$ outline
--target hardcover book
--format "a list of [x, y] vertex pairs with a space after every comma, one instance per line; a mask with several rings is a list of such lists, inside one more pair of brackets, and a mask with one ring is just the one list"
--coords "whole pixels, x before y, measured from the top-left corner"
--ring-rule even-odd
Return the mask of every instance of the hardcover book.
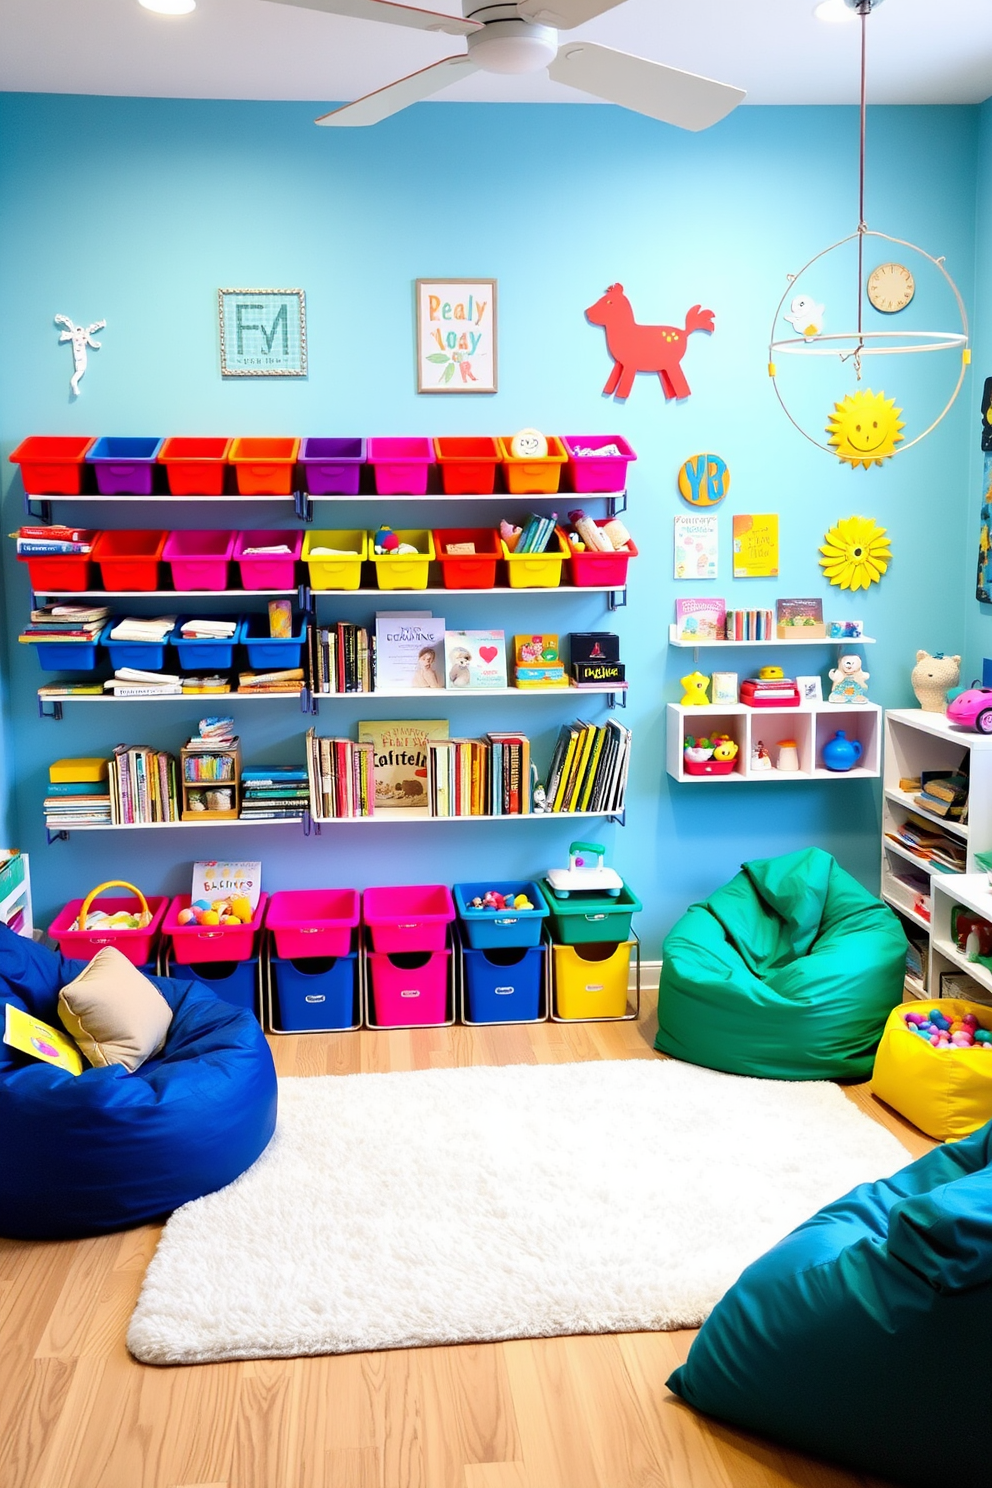
[[680, 598], [676, 602], [676, 617], [679, 640], [705, 643], [722, 639], [725, 635], [726, 607], [723, 598]]
[[403, 720], [359, 721], [358, 732], [360, 742], [372, 744], [374, 776], [374, 796], [376, 809], [397, 808], [428, 814], [427, 764], [427, 740], [444, 739], [450, 734], [447, 720]]
[[217, 900], [232, 897], [247, 898], [254, 912], [257, 908], [261, 890], [261, 861], [204, 861], [194, 863], [191, 886], [191, 897], [194, 904], [198, 899]]
[[504, 631], [495, 631], [447, 631], [444, 638], [444, 659], [445, 687], [450, 690], [465, 690], [506, 689], [507, 677]]
[[822, 610], [822, 600], [818, 598], [797, 598], [776, 600], [776, 626], [778, 639], [786, 640], [805, 639], [822, 639], [826, 634]]
[[377, 615], [375, 632], [376, 658], [376, 690], [385, 691], [409, 689], [443, 690], [445, 622], [443, 618], [396, 613]]
[[718, 574], [718, 521], [717, 516], [680, 515], [674, 518], [674, 578], [681, 580], [715, 579]]
[[779, 569], [779, 520], [777, 514], [734, 514], [733, 519], [733, 577], [738, 578], [777, 577]]

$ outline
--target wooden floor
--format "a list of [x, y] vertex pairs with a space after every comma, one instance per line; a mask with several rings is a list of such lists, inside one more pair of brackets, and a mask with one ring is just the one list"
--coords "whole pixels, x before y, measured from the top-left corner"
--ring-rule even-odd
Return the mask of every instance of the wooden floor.
[[[852, 1488], [867, 1481], [701, 1420], [667, 1392], [663, 1381], [688, 1352], [692, 1332], [581, 1337], [330, 1357], [157, 1369], [135, 1363], [125, 1351], [124, 1334], [159, 1229], [150, 1226], [127, 1234], [81, 1242], [23, 1243], [0, 1240], [0, 1488], [774, 1488]], [[652, 1052], [654, 1015], [640, 1023], [352, 1034], [273, 1039], [280, 1074], [311, 1075], [487, 1064], [659, 1057]], [[898, 1133], [914, 1157], [932, 1145], [857, 1087], [849, 1097]], [[631, 1245], [650, 1245], [652, 1237], [631, 1235]]]

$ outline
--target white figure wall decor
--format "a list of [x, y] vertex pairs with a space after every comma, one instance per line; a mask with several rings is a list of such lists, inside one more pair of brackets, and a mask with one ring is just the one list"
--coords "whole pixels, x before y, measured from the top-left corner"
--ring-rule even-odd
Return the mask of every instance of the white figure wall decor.
[[87, 369], [87, 346], [98, 350], [102, 343], [94, 339], [94, 333], [106, 326], [106, 320], [100, 320], [86, 327], [75, 325], [69, 317], [57, 313], [54, 318], [55, 323], [64, 327], [59, 338], [60, 344], [68, 342], [72, 343], [73, 373], [70, 382], [72, 394], [78, 397], [80, 393], [79, 382]]

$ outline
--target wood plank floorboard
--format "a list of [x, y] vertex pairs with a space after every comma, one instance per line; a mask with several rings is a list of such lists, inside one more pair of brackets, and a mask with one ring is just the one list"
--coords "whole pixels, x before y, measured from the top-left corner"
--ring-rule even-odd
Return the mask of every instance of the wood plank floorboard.
[[[123, 1346], [126, 1326], [160, 1231], [148, 1226], [126, 1234], [76, 1242], [30, 1243], [0, 1240], [0, 1488], [883, 1488], [869, 1481], [699, 1418], [665, 1389], [665, 1378], [686, 1358], [693, 1332], [529, 1340], [372, 1354], [156, 1369], [133, 1362]], [[654, 1013], [638, 1022], [272, 1037], [279, 1075], [308, 1076], [498, 1064], [653, 1058]], [[860, 1086], [844, 1092], [859, 1108], [895, 1132], [914, 1158], [934, 1145]]]

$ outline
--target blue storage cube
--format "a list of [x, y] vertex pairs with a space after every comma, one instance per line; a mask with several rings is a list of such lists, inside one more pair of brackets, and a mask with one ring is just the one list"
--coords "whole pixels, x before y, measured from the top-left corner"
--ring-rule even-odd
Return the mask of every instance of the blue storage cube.
[[151, 671], [158, 671], [164, 668], [166, 649], [172, 636], [167, 636], [162, 643], [127, 641], [116, 641], [111, 639], [110, 632], [124, 617], [119, 616], [110, 620], [99, 636], [99, 644], [108, 650], [111, 664], [115, 670], [122, 667], [128, 667]]
[[536, 1021], [540, 1015], [540, 999], [543, 970], [544, 946], [475, 950], [463, 947], [467, 1020], [473, 1023], [492, 1023]]
[[205, 984], [221, 998], [239, 1007], [255, 1012], [258, 960], [257, 956], [248, 960], [237, 962], [214, 962], [191, 964], [181, 970]]
[[357, 1023], [357, 952], [335, 958], [283, 959], [272, 955], [270, 962], [273, 983], [276, 1021], [281, 1032], [299, 1032], [349, 1029]]
[[306, 620], [298, 619], [299, 631], [290, 638], [276, 639], [268, 635], [268, 614], [247, 616], [240, 640], [246, 646], [250, 667], [257, 670], [278, 670], [299, 667], [301, 663], [301, 655], [307, 632]]
[[34, 646], [41, 668], [47, 671], [65, 671], [88, 672], [95, 670], [97, 666], [97, 647], [99, 636], [91, 642], [43, 642]]
[[230, 640], [212, 640], [208, 639], [194, 640], [183, 639], [181, 633], [182, 625], [191, 618], [206, 618], [200, 614], [195, 617], [183, 616], [179, 617], [169, 642], [176, 649], [180, 668], [186, 670], [219, 669], [224, 670], [232, 667], [234, 647], [241, 641], [245, 623], [244, 616], [222, 615], [209, 618], [236, 622], [236, 630]]
[[[546, 901], [535, 881], [490, 881], [453, 885], [453, 895], [466, 944], [475, 949], [532, 947], [540, 944], [543, 920], [549, 913]], [[471, 900], [476, 897], [482, 898], [489, 889], [506, 896], [524, 893], [534, 906], [531, 910], [516, 909], [496, 910], [470, 908]]]

